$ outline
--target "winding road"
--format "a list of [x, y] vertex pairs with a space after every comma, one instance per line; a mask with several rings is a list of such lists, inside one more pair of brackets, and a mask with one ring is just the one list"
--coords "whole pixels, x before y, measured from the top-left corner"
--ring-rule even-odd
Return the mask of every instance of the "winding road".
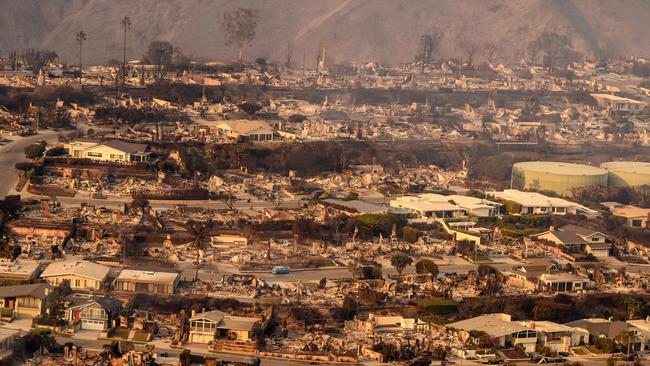
[[23, 162], [27, 160], [24, 154], [24, 148], [29, 145], [38, 141], [43, 140], [50, 144], [57, 141], [58, 132], [50, 130], [42, 130], [39, 134], [25, 137], [19, 137], [0, 148], [0, 200], [9, 194], [15, 193], [14, 189], [19, 177], [17, 172], [14, 167], [16, 163]]

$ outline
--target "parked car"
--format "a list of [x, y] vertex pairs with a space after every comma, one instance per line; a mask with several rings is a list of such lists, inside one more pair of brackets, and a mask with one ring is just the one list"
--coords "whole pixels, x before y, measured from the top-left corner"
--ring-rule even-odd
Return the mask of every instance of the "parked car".
[[431, 358], [427, 356], [419, 356], [409, 361], [408, 366], [427, 366], [431, 365]]
[[624, 356], [624, 360], [627, 361], [634, 361], [639, 358], [640, 358], [639, 354], [635, 352], [633, 352]]
[[492, 365], [495, 364], [501, 364], [503, 363], [503, 359], [499, 357], [491, 357], [483, 360], [483, 363]]
[[290, 272], [290, 268], [282, 266], [274, 266], [271, 272], [274, 274], [289, 274]]

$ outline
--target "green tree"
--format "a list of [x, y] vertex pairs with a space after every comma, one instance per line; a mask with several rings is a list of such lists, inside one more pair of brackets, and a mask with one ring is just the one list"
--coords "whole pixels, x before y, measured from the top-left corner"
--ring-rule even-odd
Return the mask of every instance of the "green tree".
[[48, 151], [44, 154], [47, 156], [61, 156], [67, 154], [67, 150], [63, 147], [60, 146], [47, 150]]
[[497, 294], [501, 289], [503, 285], [505, 278], [502, 273], [495, 268], [489, 265], [482, 264], [478, 268], [479, 275], [483, 278], [484, 282], [484, 290], [485, 294], [489, 296], [493, 296]]
[[634, 297], [629, 297], [625, 299], [624, 303], [626, 307], [627, 315], [628, 320], [634, 320], [639, 312], [640, 312], [643, 305], [640, 300]]
[[186, 223], [186, 227], [187, 231], [191, 234], [193, 238], [192, 245], [196, 251], [196, 258], [195, 281], [199, 280], [198, 279], [198, 275], [200, 264], [200, 251], [205, 249], [206, 244], [205, 241], [206, 238], [212, 225], [212, 221], [202, 222], [190, 220]]
[[130, 30], [132, 22], [129, 16], [124, 16], [120, 21], [120, 25], [123, 31], [123, 55], [122, 69], [121, 71], [122, 75], [122, 79], [123, 87], [126, 79], [126, 50], [127, 32]]
[[382, 270], [381, 266], [377, 265], [367, 265], [359, 268], [360, 275], [357, 276], [363, 279], [378, 279], [382, 278]]
[[418, 229], [414, 228], [410, 226], [405, 226], [402, 230], [402, 238], [406, 241], [412, 243], [413, 243], [417, 242], [420, 237], [422, 236], [422, 232]]
[[391, 260], [391, 264], [397, 271], [400, 274], [400, 276], [405, 268], [413, 263], [413, 259], [410, 257], [404, 254], [400, 253], [397, 253], [392, 256]]
[[40, 349], [41, 355], [45, 349], [52, 351], [57, 345], [56, 339], [51, 330], [46, 328], [36, 328], [31, 331], [30, 334], [33, 338], [32, 339], [33, 343], [37, 343]]
[[82, 81], [82, 49], [83, 43], [87, 40], [87, 36], [85, 32], [81, 29], [76, 35], [76, 40], [79, 45], [79, 82], [81, 85]]
[[60, 325], [65, 324], [65, 319], [64, 321], [66, 306], [65, 308], [66, 296], [72, 294], [72, 290], [68, 281], [64, 281], [54, 288], [51, 294], [47, 299], [46, 304], [47, 313], [45, 318], [48, 324], [53, 325]]
[[421, 274], [431, 274], [434, 279], [436, 278], [439, 272], [439, 269], [435, 262], [429, 259], [421, 259], [423, 260], [419, 260], [416, 264], [416, 273]]
[[143, 195], [139, 194], [134, 196], [130, 204], [131, 211], [132, 210], [139, 209], [143, 211], [144, 211], [145, 208], [149, 206], [149, 201]]
[[25, 156], [29, 159], [37, 159], [43, 156], [46, 147], [41, 144], [32, 144], [27, 146], [24, 149]]
[[599, 338], [595, 340], [594, 345], [595, 347], [604, 353], [612, 353], [616, 352], [616, 344], [614, 340], [610, 338]]

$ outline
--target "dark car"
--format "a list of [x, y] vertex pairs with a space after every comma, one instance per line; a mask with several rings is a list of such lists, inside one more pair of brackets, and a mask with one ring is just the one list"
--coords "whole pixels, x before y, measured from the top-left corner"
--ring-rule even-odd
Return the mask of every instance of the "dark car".
[[431, 358], [427, 356], [420, 356], [411, 360], [408, 364], [408, 366], [427, 366], [431, 365]]
[[635, 352], [633, 352], [624, 356], [624, 360], [627, 361], [634, 361], [640, 358], [639, 354]]
[[492, 365], [493, 364], [502, 364], [504, 360], [502, 358], [498, 357], [491, 357], [484, 360], [484, 363]]

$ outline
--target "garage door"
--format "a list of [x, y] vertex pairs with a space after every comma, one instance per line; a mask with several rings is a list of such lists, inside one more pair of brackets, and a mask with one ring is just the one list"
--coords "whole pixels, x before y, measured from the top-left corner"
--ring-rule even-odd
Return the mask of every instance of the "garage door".
[[93, 330], [104, 330], [104, 323], [103, 321], [91, 320], [82, 320], [82, 329]]

